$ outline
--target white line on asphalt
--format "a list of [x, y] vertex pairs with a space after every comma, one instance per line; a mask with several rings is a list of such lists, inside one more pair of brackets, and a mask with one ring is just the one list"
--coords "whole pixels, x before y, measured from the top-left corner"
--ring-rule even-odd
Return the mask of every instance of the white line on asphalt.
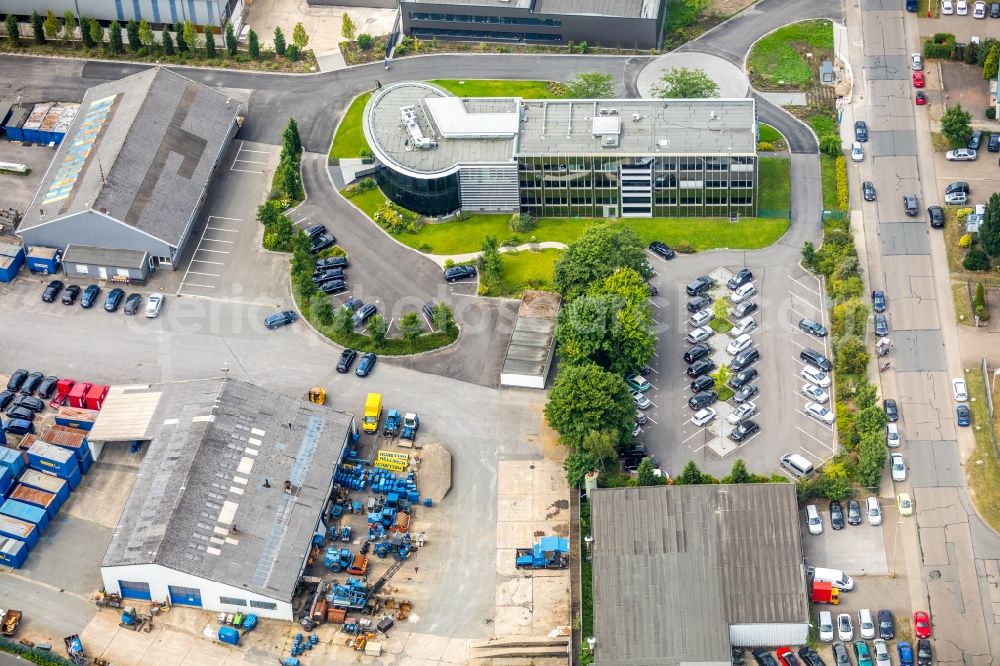
[[650, 303], [651, 304], [656, 307], [658, 308], [662, 308], [661, 307], [660, 305], [656, 303], [651, 300]]
[[793, 297], [800, 300], [810, 308], [817, 311], [821, 311], [821, 308], [815, 305], [805, 298], [793, 292], [790, 292]]
[[817, 460], [821, 460], [823, 459], [814, 454], [803, 447], [800, 446], [800, 450], [801, 450], [808, 455], [813, 457], [817, 459]]
[[239, 172], [255, 174], [260, 175], [264, 173], [264, 171], [260, 171], [248, 170], [231, 168], [230, 170], [234, 172]]
[[241, 159], [237, 159], [233, 161], [235, 166], [235, 163], [257, 164], [261, 164], [262, 165], [267, 163], [265, 162], [256, 161], [250, 160]]
[[658, 358], [660, 357], [658, 353], [656, 352], [653, 353], [654, 357]]
[[817, 296], [821, 296], [821, 294], [817, 291], [808, 287], [800, 282], [789, 274], [788, 278], [803, 288], [809, 291]]
[[702, 432], [703, 431], [699, 430], [693, 434], [685, 439], [680, 443], [684, 444], [688, 442], [688, 441], [702, 433]]
[[206, 230], [210, 230], [227, 232], [234, 233], [239, 233], [239, 230], [228, 229], [219, 227], [206, 227]]
[[651, 417], [647, 417], [648, 421], [658, 425], [658, 422], [657, 422], [653, 419]]
[[659, 372], [654, 368], [650, 367], [649, 369], [653, 372], [657, 374], [659, 374]]
[[247, 149], [243, 148], [241, 143], [240, 152], [249, 152], [254, 153], [269, 154], [269, 151], [259, 150]]
[[239, 218], [231, 218], [219, 216], [211, 215], [209, 217], [208, 215], [208, 220], [217, 219], [227, 220], [240, 222], [243, 220]]
[[198, 275], [213, 277], [220, 277], [220, 275], [218, 274], [202, 273], [204, 272], [189, 271], [189, 274], [193, 274]]
[[652, 323], [653, 323], [656, 325], [660, 325], [660, 322], [655, 319], [651, 318]]
[[801, 349], [805, 349], [807, 347], [806, 346], [799, 343], [795, 340], [791, 338], [790, 337], [790, 341], [795, 345]]
[[224, 265], [224, 262], [216, 262], [204, 260], [193, 259], [192, 258], [191, 263], [202, 263], [216, 265]]
[[391, 318], [388, 323], [387, 327], [387, 331], [389, 329], [391, 329], [392, 322], [394, 321], [394, 318]]
[[200, 287], [204, 288], [215, 289], [216, 287], [215, 286], [205, 285], [192, 283], [188, 283], [184, 282], [186, 283], [182, 283], [182, 289], [185, 287]]
[[297, 225], [301, 224], [307, 221], [309, 219], [307, 218], [303, 218], [294, 223]]
[[200, 249], [196, 249], [196, 253], [199, 252], [209, 252], [214, 253], [229, 254], [229, 252], [227, 251], [215, 250], [204, 248], [198, 248]]
[[202, 241], [213, 242], [217, 242], [231, 244], [235, 243], [235, 241], [224, 240], [220, 239], [211, 239], [203, 237]]
[[794, 426], [800, 432], [821, 445], [827, 448], [831, 448], [829, 444], [818, 438], [809, 433], [798, 426]]

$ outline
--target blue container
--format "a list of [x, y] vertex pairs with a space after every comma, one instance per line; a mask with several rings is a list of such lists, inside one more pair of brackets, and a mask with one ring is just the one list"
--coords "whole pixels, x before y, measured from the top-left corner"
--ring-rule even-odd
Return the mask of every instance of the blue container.
[[0, 514], [8, 516], [31, 523], [36, 524], [40, 534], [48, 526], [49, 520], [49, 516], [45, 509], [39, 507], [28, 503], [13, 499], [6, 499], [0, 507]]
[[24, 471], [19, 480], [20, 484], [47, 492], [55, 495], [60, 507], [69, 499], [70, 489], [67, 481], [54, 475], [28, 468]]
[[33, 273], [54, 274], [59, 271], [60, 263], [61, 251], [55, 248], [37, 247], [31, 247], [26, 257], [26, 263], [29, 270]]
[[[73, 416], [57, 415], [55, 419], [56, 424], [64, 426], [76, 428], [81, 430], [90, 431], [94, 423], [93, 418], [87, 420]], [[74, 408], [74, 412], [78, 413], [87, 410], [82, 410]], [[94, 418], [96, 418], [97, 412], [93, 410]]]
[[14, 483], [13, 477], [8, 469], [4, 467], [0, 467], [0, 500], [6, 498], [9, 490]]
[[28, 461], [31, 468], [41, 471], [53, 473], [69, 481], [71, 490], [75, 489], [79, 482], [80, 474], [79, 464], [74, 453], [64, 448], [39, 440], [32, 444], [28, 451]]
[[251, 613], [246, 615], [244, 619], [243, 624], [244, 633], [251, 631], [257, 627], [258, 621], [258, 617], [254, 614]]
[[0, 537], [0, 564], [10, 567], [14, 569], [18, 569], [23, 565], [27, 558], [29, 550], [25, 543], [16, 539], [4, 537]]
[[19, 483], [11, 492], [9, 499], [14, 500], [38, 507], [45, 510], [50, 521], [54, 519], [62, 503], [55, 494], [34, 488], [29, 487]]
[[5, 448], [0, 448], [0, 467], [6, 468], [14, 479], [18, 478], [21, 473], [27, 466], [28, 460], [26, 455], [22, 452], [13, 449]]
[[28, 546], [29, 550], [37, 544], [39, 539], [39, 530], [37, 525], [23, 520], [0, 514], [0, 537], [6, 537], [15, 539], [24, 542]]
[[232, 627], [226, 626], [221, 626], [218, 631], [218, 640], [225, 643], [235, 646], [239, 644], [240, 634], [238, 630]]
[[[3, 446], [7, 444], [6, 432], [0, 427], [0, 446]], [[1, 419], [0, 422], [0, 426], [2, 426], [3, 424]]]

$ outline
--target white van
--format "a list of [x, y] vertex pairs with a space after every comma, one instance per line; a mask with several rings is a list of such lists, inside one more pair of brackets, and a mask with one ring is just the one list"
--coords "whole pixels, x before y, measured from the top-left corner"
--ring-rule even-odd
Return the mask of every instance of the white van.
[[882, 522], [882, 516], [878, 498], [874, 496], [870, 496], [867, 500], [867, 507], [868, 521], [871, 526], [879, 526]]
[[826, 582], [830, 583], [835, 587], [843, 591], [849, 591], [853, 589], [854, 585], [853, 579], [840, 570], [818, 567], [812, 569], [813, 580], [816, 582]]
[[781, 467], [789, 471], [795, 478], [808, 477], [814, 472], [814, 466], [805, 458], [798, 454], [791, 453], [783, 455], [780, 459], [780, 463]]
[[806, 506], [806, 516], [808, 527], [810, 534], [817, 535], [821, 534], [823, 531], [823, 522], [815, 504], [810, 504]]

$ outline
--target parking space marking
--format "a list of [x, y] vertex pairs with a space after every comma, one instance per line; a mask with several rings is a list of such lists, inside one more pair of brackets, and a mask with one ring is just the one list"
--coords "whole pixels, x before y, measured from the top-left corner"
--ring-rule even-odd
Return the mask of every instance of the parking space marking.
[[224, 232], [235, 233], [239, 233], [239, 230], [222, 228], [223, 227], [206, 227], [206, 230], [220, 231]]
[[197, 259], [193, 259], [192, 258], [191, 263], [200, 263], [216, 265], [224, 265], [224, 262], [216, 262], [204, 260]]
[[661, 306], [654, 301], [650, 300], [650, 304], [657, 308], [661, 308]]
[[204, 272], [189, 271], [189, 274], [200, 275], [212, 277], [220, 277], [220, 275], [218, 274], [202, 273]]
[[808, 287], [800, 282], [789, 274], [787, 277], [792, 281], [808, 291], [809, 291], [817, 296], [822, 296], [819, 292]]
[[805, 349], [807, 347], [806, 346], [799, 343], [793, 338], [790, 338], [790, 341], [796, 346], [801, 349]]
[[793, 292], [789, 292], [793, 297], [799, 299], [809, 307], [814, 310], [821, 311], [821, 308], [813, 304], [805, 298]]
[[214, 242], [230, 244], [234, 244], [236, 242], [234, 241], [220, 239], [208, 238], [206, 238], [201, 239], [205, 242]]
[[241, 141], [235, 157], [230, 169], [231, 171], [258, 174], [264, 174], [263, 170], [236, 169], [236, 163], [247, 164], [267, 165], [266, 161], [262, 161], [242, 159], [242, 153], [268, 154], [268, 151], [253, 150], [244, 148], [244, 141]]
[[693, 434], [682, 441], [681, 444], [685, 444], [692, 439], [697, 436], [704, 433], [700, 429]]
[[658, 421], [657, 423], [653, 418], [647, 416], [648, 421], [658, 425]]
[[184, 286], [199, 287], [213, 289], [217, 288], [215, 286], [198, 284], [194, 283], [190, 283], [184, 282], [183, 284], [182, 282], [182, 287]]
[[200, 248], [195, 251], [197, 252], [207, 252], [225, 254], [229, 254], [229, 252], [228, 251], [216, 250], [204, 248]]
[[216, 289], [216, 285], [210, 285], [188, 282], [188, 276], [192, 274], [212, 278], [220, 278], [221, 274], [208, 273], [203, 271], [196, 271], [192, 270], [194, 264], [199, 263], [217, 266], [225, 266], [224, 261], [210, 261], [197, 258], [203, 253], [209, 253], [227, 255], [229, 251], [211, 249], [204, 247], [205, 243], [218, 243], [233, 244], [233, 241], [211, 238], [205, 236], [209, 230], [222, 231], [229, 231], [238, 234], [238, 230], [221, 227], [213, 227], [221, 220], [236, 223], [240, 223], [243, 219], [209, 215], [206, 221], [206, 225], [202, 232], [197, 245], [176, 293], [180, 294], [186, 287], [194, 287], [210, 289]]

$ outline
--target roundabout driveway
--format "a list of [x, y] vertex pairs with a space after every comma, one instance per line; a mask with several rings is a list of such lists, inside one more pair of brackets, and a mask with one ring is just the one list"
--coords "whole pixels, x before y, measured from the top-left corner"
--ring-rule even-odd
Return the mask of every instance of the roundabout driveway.
[[677, 68], [686, 68], [704, 71], [719, 87], [719, 98], [745, 98], [749, 89], [749, 80], [741, 68], [721, 57], [707, 53], [697, 52], [673, 52], [664, 55], [650, 62], [639, 72], [636, 83], [639, 94], [645, 98], [653, 98], [652, 88], [658, 84], [665, 71]]

